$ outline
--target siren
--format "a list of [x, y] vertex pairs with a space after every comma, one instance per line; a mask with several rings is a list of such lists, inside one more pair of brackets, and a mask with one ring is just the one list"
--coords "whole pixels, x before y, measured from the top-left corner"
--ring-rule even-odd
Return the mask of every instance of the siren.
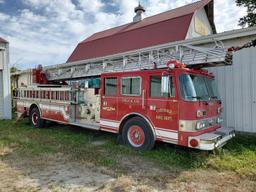
[[167, 62], [167, 66], [169, 69], [180, 68], [186, 68], [186, 65], [177, 60], [171, 60]]

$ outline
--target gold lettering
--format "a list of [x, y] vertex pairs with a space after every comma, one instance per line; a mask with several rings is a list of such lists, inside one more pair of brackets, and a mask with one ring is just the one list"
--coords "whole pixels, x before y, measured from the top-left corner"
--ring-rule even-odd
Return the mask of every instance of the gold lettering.
[[131, 99], [122, 99], [123, 104], [124, 103], [128, 103], [133, 104], [133, 103], [138, 104], [141, 102], [139, 100]]
[[171, 121], [173, 120], [171, 116], [166, 116], [156, 115], [156, 119], [158, 120]]
[[163, 116], [157, 115], [156, 114], [156, 119], [159, 120], [163, 120]]
[[111, 111], [115, 111], [116, 109], [113, 107], [103, 107], [102, 109], [109, 112]]
[[158, 113], [165, 113], [172, 114], [172, 110], [163, 108], [160, 108], [155, 111]]

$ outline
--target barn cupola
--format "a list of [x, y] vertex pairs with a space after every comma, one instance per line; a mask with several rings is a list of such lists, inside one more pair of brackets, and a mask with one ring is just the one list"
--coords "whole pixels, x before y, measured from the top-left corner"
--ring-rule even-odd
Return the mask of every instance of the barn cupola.
[[141, 6], [140, 2], [139, 5], [137, 7], [136, 6], [134, 10], [136, 14], [133, 19], [133, 22], [138, 22], [144, 19], [144, 14], [145, 10], [143, 6]]

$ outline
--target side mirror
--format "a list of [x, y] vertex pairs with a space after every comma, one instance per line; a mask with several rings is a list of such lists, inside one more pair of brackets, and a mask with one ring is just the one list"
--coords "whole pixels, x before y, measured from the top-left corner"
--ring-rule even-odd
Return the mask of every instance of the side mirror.
[[169, 76], [165, 75], [163, 77], [162, 75], [161, 84], [161, 94], [168, 94], [169, 92], [169, 86], [170, 88], [169, 83]]

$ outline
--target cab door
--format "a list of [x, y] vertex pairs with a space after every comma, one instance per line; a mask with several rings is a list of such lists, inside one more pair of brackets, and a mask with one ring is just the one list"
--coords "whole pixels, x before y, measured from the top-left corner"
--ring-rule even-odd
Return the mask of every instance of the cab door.
[[100, 126], [102, 130], [104, 130], [112, 132], [117, 132], [119, 125], [120, 124], [116, 121], [117, 119], [118, 107], [117, 103], [118, 83], [118, 78], [115, 76], [104, 76], [106, 77], [102, 77], [101, 82], [103, 82], [102, 87], [101, 105], [100, 122]]
[[173, 74], [167, 74], [163, 75], [161, 72], [157, 74], [149, 74], [149, 89], [147, 105], [148, 107], [148, 116], [151, 120], [155, 128], [157, 139], [160, 140], [169, 142], [174, 143], [178, 143], [178, 107], [177, 92], [175, 84], [175, 79]]
[[124, 75], [120, 77], [120, 95], [118, 103], [119, 105], [118, 119], [120, 120], [128, 114], [135, 113], [140, 114], [143, 116], [145, 116], [146, 109], [145, 92], [143, 78], [143, 76], [135, 73], [130, 73]]

